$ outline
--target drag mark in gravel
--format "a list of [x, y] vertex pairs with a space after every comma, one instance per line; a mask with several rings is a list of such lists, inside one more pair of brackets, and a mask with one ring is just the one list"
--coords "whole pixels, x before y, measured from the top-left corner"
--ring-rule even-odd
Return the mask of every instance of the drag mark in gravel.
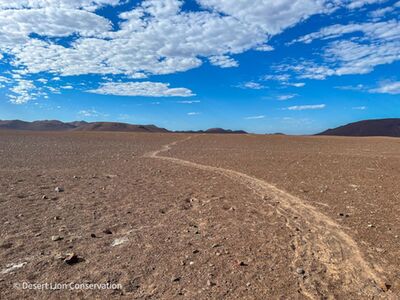
[[390, 298], [394, 295], [387, 290], [384, 278], [377, 273], [382, 271], [377, 265], [373, 266], [363, 259], [362, 254], [355, 241], [333, 220], [302, 200], [260, 179], [232, 170], [200, 164], [171, 157], [159, 156], [159, 154], [168, 151], [179, 142], [186, 142], [189, 138], [166, 145], [159, 150], [145, 154], [144, 157], [168, 161], [183, 166], [216, 173], [225, 176], [246, 186], [264, 200], [270, 202], [277, 212], [285, 218], [287, 226], [292, 230], [295, 237], [293, 241], [295, 254], [295, 260], [292, 267], [295, 271], [299, 267], [299, 273], [306, 273], [299, 277], [300, 292], [311, 299], [336, 298], [341, 295], [357, 297], [357, 299], [382, 298]]

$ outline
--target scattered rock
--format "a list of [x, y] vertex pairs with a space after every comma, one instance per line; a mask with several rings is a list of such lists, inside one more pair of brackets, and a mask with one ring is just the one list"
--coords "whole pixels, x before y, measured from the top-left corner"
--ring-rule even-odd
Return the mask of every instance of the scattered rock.
[[53, 241], [59, 241], [63, 239], [61, 236], [52, 236], [51, 239]]
[[6, 265], [6, 268], [1, 271], [0, 273], [2, 274], [6, 274], [14, 271], [23, 267], [27, 264], [27, 262], [24, 262], [15, 264], [14, 263]]
[[59, 193], [64, 192], [64, 189], [61, 187], [56, 187], [55, 190], [55, 192]]
[[45, 195], [43, 195], [42, 198], [42, 200], [47, 200], [49, 198]]
[[61, 220], [61, 217], [60, 216], [56, 216], [52, 219], [57, 220]]
[[238, 265], [241, 266], [248, 266], [248, 264], [243, 261], [238, 261]]
[[10, 242], [6, 243], [4, 243], [0, 245], [0, 248], [5, 249], [9, 249], [14, 245]]
[[172, 277], [171, 281], [174, 282], [178, 282], [182, 279], [181, 278], [180, 276], [176, 276]]
[[300, 275], [301, 275], [305, 274], [305, 270], [302, 268], [300, 267], [296, 269], [296, 273]]
[[220, 244], [214, 244], [213, 243], [212, 248], [217, 248], [221, 246]]
[[65, 257], [64, 262], [68, 265], [73, 265], [78, 263], [82, 261], [83, 261], [83, 259], [78, 257], [75, 253], [69, 253], [71, 254], [67, 254], [66, 259]]
[[191, 252], [194, 254], [200, 253], [199, 252], [199, 250], [196, 249]]
[[215, 283], [209, 280], [207, 280], [207, 286], [211, 287], [217, 285]]
[[108, 234], [112, 234], [112, 231], [110, 229], [106, 229], [102, 231], [104, 232], [102, 233]]
[[338, 215], [341, 217], [347, 218], [351, 216], [350, 215], [346, 213], [339, 213]]
[[111, 245], [113, 247], [118, 246], [127, 242], [128, 242], [128, 238], [126, 237], [122, 237], [124, 238], [119, 238], [114, 240]]
[[90, 236], [93, 238], [96, 238], [97, 237], [96, 234], [92, 233]]
[[368, 228], [374, 228], [376, 226], [372, 224], [368, 224], [368, 226], [367, 224]]

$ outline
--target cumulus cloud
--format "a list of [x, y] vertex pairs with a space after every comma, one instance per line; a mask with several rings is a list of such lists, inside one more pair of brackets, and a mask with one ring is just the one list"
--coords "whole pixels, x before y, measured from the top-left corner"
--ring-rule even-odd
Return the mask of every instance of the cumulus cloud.
[[[347, 24], [346, 25], [338, 24], [324, 28], [317, 32], [306, 35], [296, 40], [296, 42], [310, 43], [316, 39], [327, 40], [335, 39], [327, 45], [322, 53], [323, 63], [318, 63], [311, 61], [304, 61], [295, 66], [281, 66], [281, 70], [293, 71], [299, 75], [298, 78], [304, 78], [322, 80], [330, 76], [336, 75], [338, 76], [356, 74], [366, 74], [372, 72], [376, 66], [387, 64], [400, 60], [400, 25], [399, 21], [394, 19], [382, 22], [375, 22]], [[343, 38], [350, 34], [350, 38]], [[361, 32], [362, 36], [358, 36]]]
[[14, 9], [37, 8], [45, 8], [50, 6], [58, 8], [70, 8], [90, 10], [95, 10], [103, 6], [110, 5], [114, 6], [118, 4], [123, 1], [117, 0], [0, 0], [0, 9]]
[[296, 94], [289, 94], [287, 95], [282, 95], [278, 96], [278, 100], [283, 101], [292, 99], [296, 97], [298, 95]]
[[379, 87], [374, 89], [370, 89], [369, 92], [373, 93], [388, 94], [396, 95], [400, 94], [400, 82], [383, 82], [385, 83], [381, 83]]
[[92, 108], [93, 109], [82, 110], [78, 112], [78, 115], [85, 117], [93, 118], [96, 117], [106, 117], [109, 115], [102, 113], [101, 113], [96, 110]]
[[31, 100], [32, 100], [36, 99], [37, 95], [36, 93], [31, 92], [36, 90], [36, 86], [34, 85], [33, 81], [28, 80], [18, 79], [16, 85], [9, 90], [14, 94], [9, 95], [10, 101], [11, 103], [18, 104], [24, 104]]
[[190, 97], [195, 95], [192, 91], [186, 88], [170, 88], [169, 84], [156, 82], [107, 82], [102, 84], [98, 89], [88, 90], [88, 92], [98, 94], [106, 95], [129, 96], [158, 97]]
[[244, 89], [251, 89], [258, 90], [263, 89], [266, 87], [261, 84], [256, 82], [250, 81], [251, 82], [246, 82], [239, 85], [237, 87]]
[[323, 109], [327, 106], [324, 104], [319, 104], [317, 105], [306, 105], [292, 106], [285, 108], [288, 110], [295, 111], [312, 110], [316, 110]]
[[230, 57], [228, 56], [222, 55], [220, 56], [214, 56], [210, 57], [210, 61], [212, 65], [218, 66], [222, 68], [225, 68], [238, 67], [239, 65], [237, 61]]
[[[14, 71], [24, 75], [39, 73], [49, 73], [62, 76], [68, 76], [92, 74], [113, 75], [124, 75], [132, 79], [142, 79], [150, 76], [182, 72], [201, 66], [207, 59], [213, 65], [223, 68], [237, 67], [240, 63], [234, 59], [235, 55], [253, 49], [259, 51], [272, 51], [272, 47], [267, 44], [270, 38], [316, 14], [329, 13], [339, 8], [356, 9], [366, 4], [378, 2], [377, 0], [278, 0], [274, 1], [256, 0], [251, 1], [243, 0], [196, 0], [202, 9], [198, 11], [183, 11], [184, 0], [147, 0], [135, 2], [135, 6], [119, 14], [120, 21], [117, 28], [109, 19], [98, 13], [97, 9], [110, 5], [116, 6], [127, 1], [121, 0], [0, 0], [0, 53], [7, 53]], [[188, 91], [176, 91], [179, 95]]]

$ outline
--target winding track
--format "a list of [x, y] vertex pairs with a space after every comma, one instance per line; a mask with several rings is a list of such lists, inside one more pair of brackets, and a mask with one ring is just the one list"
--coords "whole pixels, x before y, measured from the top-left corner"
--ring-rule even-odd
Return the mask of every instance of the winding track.
[[395, 299], [393, 294], [386, 289], [384, 276], [380, 275], [382, 271], [377, 265], [373, 266], [366, 261], [356, 243], [336, 222], [299, 198], [292, 195], [260, 179], [232, 170], [200, 164], [172, 157], [160, 156], [161, 153], [168, 151], [179, 142], [183, 142], [192, 137], [174, 142], [164, 146], [158, 150], [145, 154], [144, 157], [168, 161], [183, 166], [216, 173], [229, 178], [245, 186], [261, 197], [263, 201], [267, 201], [286, 221], [286, 226], [293, 232], [294, 240], [295, 259], [291, 269], [301, 266], [305, 271], [305, 275], [299, 278], [299, 284], [303, 295], [311, 299], [330, 299], [344, 296], [359, 299], [383, 298], [388, 299]]

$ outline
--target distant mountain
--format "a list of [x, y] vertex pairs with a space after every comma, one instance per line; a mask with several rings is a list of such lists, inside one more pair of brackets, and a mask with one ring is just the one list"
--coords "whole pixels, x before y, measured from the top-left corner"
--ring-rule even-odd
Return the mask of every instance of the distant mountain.
[[206, 129], [205, 133], [209, 133], [224, 134], [247, 134], [247, 132], [242, 130], [228, 130], [221, 128], [211, 128], [207, 130]]
[[384, 119], [366, 120], [352, 123], [336, 128], [327, 130], [316, 135], [351, 136], [381, 136], [396, 137], [400, 137], [400, 118], [394, 118], [392, 119]]
[[211, 128], [207, 130], [191, 131], [174, 131], [177, 133], [185, 133], [202, 134], [247, 134], [247, 132], [242, 130], [232, 130], [220, 128]]
[[[0, 130], [16, 130], [39, 131], [99, 131], [122, 132], [137, 132], [160, 133], [172, 132], [166, 129], [158, 127], [154, 125], [136, 125], [124, 123], [112, 122], [88, 122], [84, 121], [64, 122], [56, 120], [48, 120], [29, 122], [18, 120], [6, 120], [4, 121], [0, 120]], [[175, 131], [178, 133], [192, 133], [227, 134], [246, 134], [247, 132], [240, 130], [228, 130], [220, 128], [210, 128], [212, 129], [197, 131]]]
[[80, 126], [74, 130], [81, 131], [103, 131], [124, 132], [170, 132], [166, 129], [162, 128], [152, 125], [133, 125], [124, 123], [108, 122], [96, 122], [92, 123], [88, 123]]
[[16, 130], [39, 131], [69, 131], [73, 130], [80, 131], [111, 131], [118, 132], [116, 131], [125, 132], [168, 132], [168, 130], [152, 125], [134, 125], [122, 123], [108, 122], [98, 122], [90, 123], [83, 121], [78, 121], [66, 123], [60, 121], [54, 120], [48, 120], [29, 122], [18, 120], [13, 120], [1, 121], [0, 119], [0, 130]]
[[74, 129], [75, 127], [74, 125], [55, 120], [46, 120], [40, 121], [28, 122], [17, 120], [10, 120], [8, 121], [0, 121], [0, 129], [16, 130], [20, 130], [43, 131], [62, 131]]

